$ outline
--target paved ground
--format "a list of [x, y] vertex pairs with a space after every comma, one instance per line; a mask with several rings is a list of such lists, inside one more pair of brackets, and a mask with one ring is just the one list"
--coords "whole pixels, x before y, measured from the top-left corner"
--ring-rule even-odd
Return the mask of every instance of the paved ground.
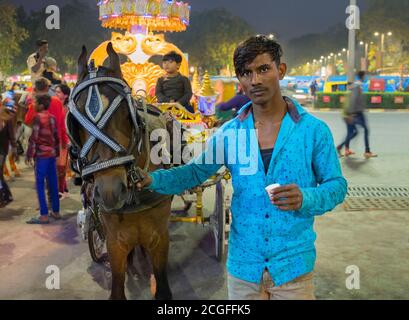
[[[76, 188], [71, 188], [72, 197], [62, 201], [64, 220], [45, 226], [30, 226], [23, 223], [36, 213], [37, 201], [33, 184], [33, 175], [30, 169], [22, 168], [23, 177], [10, 182], [16, 201], [0, 211], [0, 299], [106, 299], [109, 294], [110, 274], [108, 269], [91, 261], [86, 243], [81, 240], [76, 225], [76, 212], [80, 207], [79, 196]], [[315, 227], [317, 235], [316, 294], [319, 299], [409, 299], [409, 211], [346, 211], [340, 206], [334, 211], [316, 219]], [[169, 277], [175, 299], [227, 299], [225, 266], [215, 261], [213, 236], [209, 228], [199, 225], [171, 223], [171, 239]], [[379, 153], [379, 158], [366, 161], [361, 155], [363, 151], [362, 134], [351, 146], [358, 153], [355, 158], [341, 160], [345, 175], [352, 186], [409, 186], [409, 113], [400, 113], [369, 114], [373, 151]], [[139, 274], [137, 278], [129, 276], [126, 283], [128, 299], [150, 299], [147, 263], [140, 263], [135, 259]], [[345, 136], [345, 129], [339, 113], [321, 113], [315, 114], [330, 125], [337, 143]], [[45, 284], [48, 275], [45, 268], [50, 265], [59, 266], [61, 278], [60, 290], [47, 290]], [[353, 265], [360, 268], [360, 290], [348, 290], [345, 284], [347, 267]], [[210, 189], [205, 194], [207, 215], [212, 210], [213, 193]]]

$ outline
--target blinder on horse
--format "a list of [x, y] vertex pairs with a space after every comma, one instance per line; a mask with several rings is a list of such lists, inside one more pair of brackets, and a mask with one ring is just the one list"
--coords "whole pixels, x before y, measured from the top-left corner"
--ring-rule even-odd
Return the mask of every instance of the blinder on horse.
[[[78, 172], [85, 181], [92, 178], [95, 173], [111, 168], [119, 166], [124, 166], [128, 168], [128, 181], [134, 184], [142, 179], [139, 168], [135, 165], [136, 160], [134, 154], [134, 149], [138, 146], [139, 151], [142, 144], [141, 130], [145, 125], [142, 119], [138, 115], [136, 102], [131, 95], [131, 90], [125, 81], [121, 79], [97, 74], [104, 71], [105, 67], [95, 68], [92, 60], [89, 66], [89, 73], [83, 82], [79, 83], [73, 90], [70, 96], [68, 105], [69, 111], [66, 118], [67, 132], [72, 143], [70, 151], [70, 155], [73, 162], [73, 170]], [[103, 130], [114, 114], [119, 108], [123, 100], [126, 100], [126, 104], [128, 108], [133, 131], [131, 144], [128, 149], [117, 142], [111, 137], [104, 133]], [[88, 159], [89, 152], [96, 143], [102, 143], [111, 149], [115, 155], [112, 159], [101, 161], [97, 159]], [[104, 108], [98, 86], [103, 83], [107, 85], [118, 93], [118, 94], [104, 112]], [[77, 105], [80, 94], [87, 89], [88, 92], [85, 108], [85, 114], [81, 113]], [[80, 127], [85, 129], [90, 136], [88, 140], [82, 146], [79, 134]]]

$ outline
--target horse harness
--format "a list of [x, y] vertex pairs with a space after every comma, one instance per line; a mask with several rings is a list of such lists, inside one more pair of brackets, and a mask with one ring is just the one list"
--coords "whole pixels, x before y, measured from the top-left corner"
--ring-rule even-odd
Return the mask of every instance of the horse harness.
[[[133, 189], [127, 202], [129, 205], [134, 192], [135, 184], [144, 179], [140, 168], [136, 166], [136, 160], [134, 153], [136, 147], [140, 155], [143, 142], [142, 131], [144, 131], [145, 145], [148, 150], [144, 171], [147, 172], [149, 165], [149, 153], [150, 145], [148, 129], [146, 123], [138, 114], [137, 110], [141, 109], [137, 104], [141, 104], [145, 114], [147, 114], [147, 107], [145, 101], [142, 97], [137, 101], [132, 98], [130, 89], [126, 82], [118, 78], [103, 76], [97, 76], [98, 70], [91, 61], [89, 69], [89, 74], [84, 81], [77, 85], [73, 90], [70, 96], [68, 106], [69, 110], [66, 119], [67, 133], [72, 143], [70, 150], [70, 155], [73, 162], [73, 170], [80, 174], [84, 181], [90, 181], [95, 173], [114, 167], [121, 166], [125, 166], [127, 170], [128, 188]], [[132, 123], [132, 138], [131, 145], [128, 150], [102, 131], [117, 110], [124, 99], [128, 108]], [[112, 159], [101, 161], [97, 159], [88, 160], [88, 155], [91, 149], [96, 143], [102, 143], [114, 151], [115, 155]], [[104, 108], [98, 86], [100, 83], [104, 83], [118, 93], [118, 94], [104, 112]], [[88, 93], [85, 108], [85, 116], [80, 112], [77, 104], [80, 94], [87, 89]], [[82, 147], [79, 136], [79, 129], [78, 125], [85, 129], [91, 135]]]

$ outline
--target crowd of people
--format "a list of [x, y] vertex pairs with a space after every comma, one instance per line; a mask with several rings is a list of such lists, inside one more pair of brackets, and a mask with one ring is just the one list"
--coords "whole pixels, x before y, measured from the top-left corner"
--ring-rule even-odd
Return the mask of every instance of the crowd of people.
[[20, 161], [20, 157], [24, 157], [26, 165], [33, 167], [39, 206], [39, 215], [26, 222], [32, 224], [46, 224], [50, 222], [49, 217], [60, 220], [60, 201], [69, 195], [67, 180], [71, 175], [68, 164], [68, 156], [69, 140], [66, 129], [65, 120], [69, 95], [71, 90], [69, 86], [63, 82], [61, 75], [57, 71], [57, 61], [48, 55], [48, 41], [39, 39], [36, 52], [30, 55], [27, 60], [27, 67], [31, 74], [31, 86], [23, 86], [16, 84], [12, 84], [0, 99], [0, 208], [4, 207], [13, 201], [12, 192], [7, 183], [7, 179], [10, 175], [7, 165], [8, 158], [11, 170], [17, 178], [20, 174], [15, 163]]

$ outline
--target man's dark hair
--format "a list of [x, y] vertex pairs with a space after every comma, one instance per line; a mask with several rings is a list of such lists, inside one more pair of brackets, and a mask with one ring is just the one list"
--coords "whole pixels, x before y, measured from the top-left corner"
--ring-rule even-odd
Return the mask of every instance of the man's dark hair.
[[35, 81], [34, 86], [35, 91], [40, 91], [40, 92], [48, 90], [50, 84], [49, 80], [43, 77], [40, 77]]
[[37, 39], [36, 44], [38, 48], [46, 44], [48, 44], [48, 41], [46, 40], [38, 40]]
[[51, 102], [51, 97], [47, 94], [42, 94], [38, 95], [35, 95], [35, 98], [38, 105], [43, 105], [46, 111], [49, 107]]
[[363, 81], [365, 79], [365, 75], [366, 75], [365, 71], [360, 71], [357, 73], [357, 77], [361, 80]]
[[266, 53], [270, 54], [271, 58], [276, 64], [278, 66], [280, 65], [283, 52], [281, 45], [270, 36], [262, 35], [256, 35], [258, 36], [253, 36], [243, 42], [239, 44], [234, 53], [234, 63], [236, 75], [241, 76], [244, 74], [245, 65], [251, 63], [258, 55]]
[[168, 61], [173, 61], [179, 64], [182, 62], [182, 56], [176, 52], [174, 51], [172, 51], [163, 56], [163, 62]]

